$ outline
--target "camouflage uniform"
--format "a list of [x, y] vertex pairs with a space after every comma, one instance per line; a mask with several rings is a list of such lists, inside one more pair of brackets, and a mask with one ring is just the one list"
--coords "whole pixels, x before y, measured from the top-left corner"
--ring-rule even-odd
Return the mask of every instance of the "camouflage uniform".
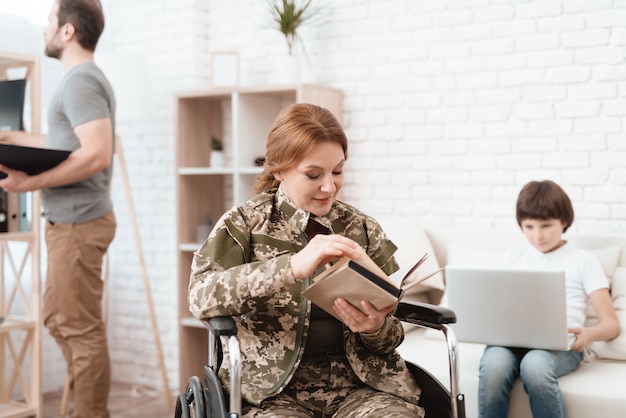
[[[309, 213], [297, 208], [279, 187], [256, 196], [244, 204], [235, 207], [223, 215], [216, 225], [209, 238], [194, 255], [188, 298], [190, 310], [196, 318], [206, 318], [225, 315], [233, 316], [237, 323], [243, 361], [242, 392], [245, 401], [255, 405], [282, 392], [291, 381], [302, 359], [309, 327], [311, 302], [300, 294], [312, 279], [296, 280], [290, 268], [290, 257], [302, 249], [308, 241], [305, 231], [309, 218]], [[389, 314], [381, 330], [370, 334], [357, 334], [344, 327], [345, 354], [352, 370], [358, 379], [376, 390], [393, 394], [412, 404], [419, 403], [420, 390], [395, 348], [402, 342], [404, 335], [400, 321]], [[392, 255], [397, 248], [387, 238], [377, 222], [349, 205], [336, 200], [328, 215], [314, 218], [332, 233], [339, 233], [359, 243], [371, 257], [389, 275], [399, 267]], [[228, 369], [224, 368], [219, 372], [223, 383], [228, 385]]]

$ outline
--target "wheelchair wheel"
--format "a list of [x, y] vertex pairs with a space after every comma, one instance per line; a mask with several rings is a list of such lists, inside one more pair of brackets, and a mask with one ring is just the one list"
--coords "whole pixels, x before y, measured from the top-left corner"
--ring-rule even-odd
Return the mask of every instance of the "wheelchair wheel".
[[189, 405], [186, 398], [185, 394], [179, 394], [177, 400], [175, 408], [175, 418], [190, 418], [190, 412]]
[[201, 380], [196, 376], [191, 376], [184, 394], [180, 394], [177, 399], [175, 411], [175, 418], [207, 418], [205, 394]]

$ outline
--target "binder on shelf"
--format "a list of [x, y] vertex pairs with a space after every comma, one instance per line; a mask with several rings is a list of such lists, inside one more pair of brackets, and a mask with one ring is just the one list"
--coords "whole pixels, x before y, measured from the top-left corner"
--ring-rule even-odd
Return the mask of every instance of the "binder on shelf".
[[8, 232], [19, 232], [19, 197], [18, 193], [7, 193], [7, 198], [8, 206], [7, 204], [8, 211], [7, 215], [8, 221]]
[[23, 130], [23, 117], [25, 98], [26, 79], [18, 79], [14, 80], [0, 81], [0, 130]]
[[31, 200], [32, 196], [31, 193], [19, 193], [18, 200], [18, 205], [19, 213], [18, 211], [19, 221], [19, 232], [26, 232], [31, 230], [31, 222], [32, 218], [31, 207]]
[[8, 196], [6, 192], [2, 189], [0, 189], [0, 233], [8, 232]]

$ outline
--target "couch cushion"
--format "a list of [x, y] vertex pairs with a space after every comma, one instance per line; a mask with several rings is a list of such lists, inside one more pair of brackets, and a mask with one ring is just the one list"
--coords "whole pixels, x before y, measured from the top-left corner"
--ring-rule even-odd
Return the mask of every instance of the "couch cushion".
[[[399, 247], [395, 255], [397, 261], [402, 269], [414, 264], [425, 252], [430, 254], [422, 265], [404, 282], [409, 284], [433, 272], [439, 268], [439, 263], [427, 235], [416, 216], [408, 216], [395, 215], [393, 216], [376, 218], [389, 238]], [[414, 286], [404, 294], [403, 300], [436, 304], [440, 303], [444, 290], [443, 274], [439, 273], [419, 284]]]
[[617, 267], [619, 260], [621, 251], [619, 246], [615, 245], [604, 247], [601, 248], [591, 249], [587, 250], [594, 254], [598, 259], [603, 268], [605, 273], [607, 277], [611, 280], [612, 277]]
[[[588, 348], [588, 355], [587, 360], [596, 359], [605, 359], [626, 360], [626, 267], [618, 267], [611, 277], [611, 297], [620, 325], [620, 334], [612, 340], [608, 341], [596, 341], [590, 344]], [[586, 325], [592, 325], [598, 322], [593, 309], [589, 304], [587, 312], [587, 320]]]
[[447, 254], [448, 264], [453, 264], [471, 266], [492, 266], [497, 258], [503, 253], [503, 249], [483, 249], [471, 247], [454, 243], [450, 243], [447, 248]]
[[[493, 265], [494, 261], [507, 249], [481, 249], [459, 245], [455, 243], [449, 243], [447, 250], [447, 254], [448, 264], [457, 264], [477, 266], [486, 266]], [[620, 255], [620, 247], [614, 245], [606, 247], [586, 250], [596, 255], [607, 277], [611, 278], [618, 264]]]
[[[608, 361], [597, 361], [590, 363], [582, 363], [576, 371], [559, 378], [559, 384], [565, 398], [568, 418], [613, 417], [622, 416], [626, 403], [621, 383], [626, 372], [626, 364], [622, 362]], [[429, 330], [415, 328], [406, 333], [405, 339], [398, 349], [404, 359], [421, 365], [441, 381], [446, 387], [450, 388], [450, 374], [447, 347], [441, 332], [431, 334]], [[477, 417], [478, 368], [484, 345], [469, 343], [458, 343], [458, 363], [459, 369], [458, 382], [461, 393], [465, 394], [467, 418]], [[517, 380], [512, 393], [509, 418], [532, 418], [528, 397], [524, 391], [520, 380]]]

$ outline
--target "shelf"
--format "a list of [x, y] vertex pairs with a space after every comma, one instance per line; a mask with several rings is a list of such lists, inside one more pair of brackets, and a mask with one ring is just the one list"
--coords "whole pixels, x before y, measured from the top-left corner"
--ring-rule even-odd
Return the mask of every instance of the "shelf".
[[[0, 418], [42, 417], [41, 368], [41, 299], [40, 256], [40, 215], [39, 192], [32, 192], [30, 202], [30, 216], [31, 231], [0, 233], [0, 306], [5, 317], [0, 327]], [[27, 94], [30, 93], [25, 110], [30, 109], [30, 123], [26, 130], [33, 133], [39, 133], [41, 120], [40, 111], [41, 106], [40, 93], [40, 59], [38, 55], [29, 55], [0, 51], [0, 80], [11, 79], [13, 75], [11, 70], [24, 71], [27, 82]]]
[[0, 325], [0, 334], [16, 330], [23, 330], [34, 329], [37, 325], [36, 321], [31, 320], [27, 318], [8, 317], [3, 319], [5, 320]]
[[201, 321], [194, 317], [185, 317], [180, 320], [181, 325], [184, 327], [200, 328], [204, 329], [206, 328]]
[[229, 175], [233, 174], [256, 175], [260, 174], [264, 171], [262, 167], [244, 167], [237, 169], [226, 167], [221, 168], [199, 167], [185, 167], [178, 169], [178, 174], [182, 176], [212, 175]]
[[179, 250], [185, 252], [194, 252], [198, 250], [202, 245], [202, 243], [183, 243], [179, 244]]
[[34, 234], [31, 230], [26, 232], [12, 232], [0, 233], [0, 241], [10, 241], [27, 242], [31, 242], [34, 238]]
[[227, 167], [220, 168], [200, 167], [186, 167], [178, 169], [178, 174], [185, 176], [208, 175], [225, 175], [234, 174], [235, 169]]
[[253, 175], [258, 175], [262, 173], [263, 171], [263, 167], [243, 167], [237, 171], [242, 174]]
[[0, 417], [5, 418], [22, 418], [36, 416], [34, 415], [38, 414], [38, 409], [34, 407], [29, 407], [25, 405], [11, 402], [13, 403], [0, 403]]

